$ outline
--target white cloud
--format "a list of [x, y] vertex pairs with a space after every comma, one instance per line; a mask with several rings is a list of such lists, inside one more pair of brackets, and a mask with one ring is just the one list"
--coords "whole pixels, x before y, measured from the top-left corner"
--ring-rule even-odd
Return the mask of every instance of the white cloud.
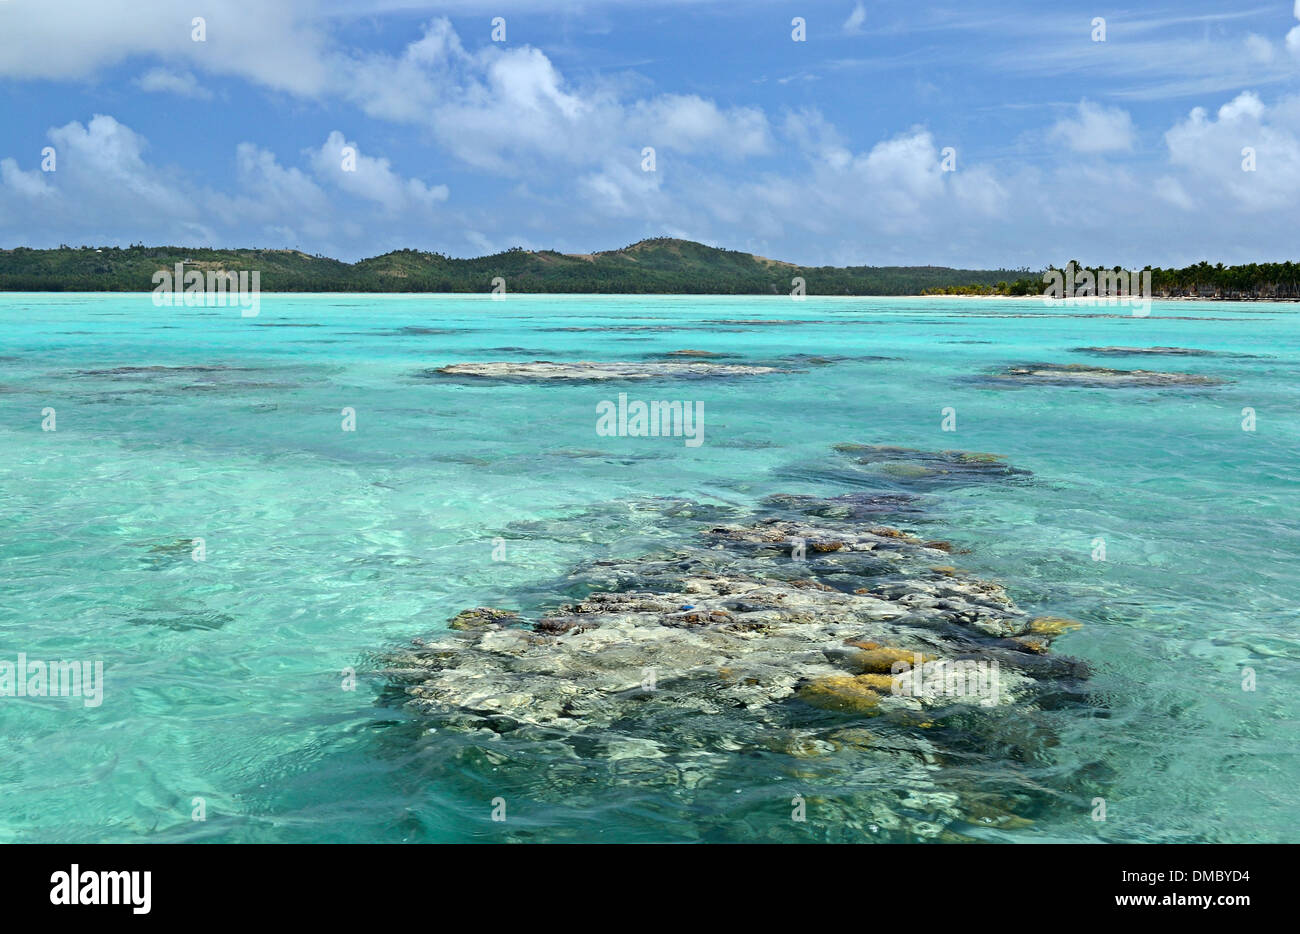
[[1275, 59], [1275, 49], [1273, 43], [1268, 39], [1252, 32], [1245, 38], [1244, 43], [1247, 56], [1253, 61], [1263, 64], [1270, 64]]
[[204, 208], [205, 192], [189, 190], [176, 170], [149, 163], [145, 157], [146, 140], [109, 115], [95, 115], [86, 125], [76, 121], [49, 130], [47, 136], [55, 151], [55, 171], [22, 171], [13, 159], [0, 161], [0, 230], [26, 243], [71, 242], [122, 242], [124, 232], [155, 231], [162, 242], [207, 242], [212, 234]]
[[1192, 199], [1180, 182], [1170, 176], [1161, 176], [1155, 180], [1154, 190], [1157, 196], [1168, 203], [1185, 210], [1192, 210], [1195, 206]]
[[1058, 121], [1049, 132], [1049, 138], [1061, 142], [1076, 152], [1090, 154], [1133, 150], [1135, 134], [1130, 114], [1119, 108], [1108, 108], [1083, 100], [1078, 104], [1075, 119], [1064, 118]]
[[0, 189], [7, 188], [25, 199], [38, 199], [53, 195], [55, 190], [47, 181], [44, 172], [37, 170], [23, 171], [13, 158], [0, 159]]
[[82, 79], [134, 56], [152, 56], [163, 61], [137, 79], [140, 89], [199, 97], [209, 95], [195, 74], [234, 74], [267, 88], [315, 100], [343, 99], [373, 118], [423, 127], [447, 150], [469, 166], [520, 177], [543, 165], [591, 169], [605, 164], [614, 154], [649, 147], [741, 159], [769, 152], [771, 140], [765, 114], [752, 107], [725, 108], [698, 95], [668, 94], [631, 99], [613, 79], [592, 78], [578, 86], [566, 80], [546, 54], [530, 45], [489, 45], [469, 53], [446, 17], [431, 20], [418, 38], [395, 53], [351, 51], [340, 46], [311, 0], [287, 0], [268, 5], [258, 0], [208, 0], [196, 14], [206, 19], [206, 42], [192, 42], [191, 13], [180, 14], [170, 0], [68, 0], [56, 16], [37, 4], [6, 5], [5, 31], [0, 35], [0, 77]]
[[[154, 56], [174, 64], [211, 73], [239, 75], [266, 87], [308, 97], [327, 88], [332, 77], [331, 46], [325, 33], [315, 21], [315, 5], [307, 0], [278, 0], [273, 4], [255, 0], [208, 0], [192, 7], [179, 7], [171, 0], [61, 0], [59, 4], [4, 3], [4, 27], [0, 34], [0, 77], [66, 80], [86, 78], [137, 55]], [[192, 19], [200, 15], [206, 22], [206, 41], [194, 42]]]
[[[143, 138], [107, 115], [49, 131], [59, 153], [58, 173], [43, 173], [0, 158], [0, 231], [11, 239], [124, 240], [284, 244], [306, 236], [311, 248], [355, 258], [397, 245], [446, 246], [448, 241], [499, 245], [566, 238], [592, 249], [664, 231], [801, 261], [970, 263], [1079, 259], [1130, 261], [1117, 250], [1213, 249], [1214, 242], [1269, 256], [1300, 246], [1289, 225], [1260, 223], [1300, 209], [1300, 103], [1248, 93], [1205, 98], [1223, 106], [1194, 110], [1166, 133], [1167, 165], [1119, 157], [1136, 149], [1137, 132], [1127, 111], [1085, 101], [1044, 132], [1073, 152], [1111, 159], [1062, 159], [1034, 169], [1032, 160], [986, 162], [961, 152], [957, 173], [942, 172], [940, 146], [948, 144], [951, 127], [876, 130], [864, 141], [841, 131], [814, 110], [778, 115], [690, 93], [650, 93], [626, 75], [562, 71], [543, 51], [527, 45], [465, 47], [447, 19], [434, 19], [406, 46], [385, 53], [347, 50], [311, 16], [307, 0], [286, 0], [273, 12], [234, 0], [207, 1], [208, 44], [190, 42], [189, 18], [158, 0], [100, 5], [71, 0], [66, 30], [32, 23], [55, 19], [48, 7], [0, 2], [7, 28], [0, 36], [0, 75], [76, 79], [142, 56], [141, 90], [205, 94], [203, 79], [228, 73], [329, 108], [342, 102], [377, 120], [403, 124], [465, 166], [512, 179], [467, 207], [449, 206], [446, 186], [403, 175], [377, 152], [375, 137], [334, 131], [318, 148], [279, 154], [250, 141], [232, 152], [234, 185], [227, 191], [204, 188], [156, 159]], [[1277, 40], [1250, 35], [1219, 42], [1220, 60], [1206, 71], [1215, 87], [1247, 73], [1295, 72]], [[1146, 61], [1139, 46], [1104, 66], [1143, 83], [1186, 67], [1187, 49], [1161, 46], [1162, 59]], [[1214, 217], [1213, 242], [1203, 227], [1170, 222], [1168, 207]], [[254, 51], [233, 48], [229, 23], [257, 19], [260, 35], [236, 32]], [[1107, 52], [1079, 42], [1077, 70]], [[641, 172], [641, 147], [656, 147], [658, 171]], [[1241, 172], [1242, 147], [1256, 148], [1257, 172]], [[357, 149], [357, 172], [342, 171], [342, 147]], [[30, 51], [38, 41], [49, 49], [48, 61]]]
[[212, 99], [212, 93], [200, 85], [191, 71], [175, 72], [159, 67], [150, 70], [136, 79], [135, 83], [142, 91], [153, 92], [170, 93], [197, 99]]
[[380, 205], [390, 212], [396, 213], [408, 208], [427, 210], [447, 199], [449, 192], [445, 185], [429, 186], [417, 179], [403, 179], [392, 171], [389, 160], [363, 155], [358, 144], [345, 139], [342, 133], [333, 130], [321, 148], [311, 153], [311, 164], [317, 177], [328, 180], [339, 189]]
[[[342, 133], [333, 132], [319, 150], [310, 150], [306, 167], [283, 166], [274, 153], [249, 142], [240, 143], [233, 151], [234, 186], [227, 192], [195, 183], [174, 169], [149, 161], [147, 140], [109, 115], [96, 115], [86, 124], [74, 121], [47, 131], [57, 159], [55, 171], [25, 170], [12, 158], [0, 159], [0, 236], [39, 246], [61, 242], [118, 244], [138, 240], [156, 243], [247, 245], [271, 240], [273, 246], [292, 246], [305, 235], [317, 248], [374, 254], [377, 229], [387, 238], [395, 220], [414, 227], [448, 196], [446, 187], [400, 177], [386, 159], [358, 153], [356, 173], [341, 171]], [[354, 195], [361, 203], [332, 196], [324, 185]]]
[[[1231, 213], [1285, 210], [1290, 215], [1300, 208], [1300, 143], [1293, 128], [1300, 126], [1300, 99], [1288, 98], [1270, 108], [1253, 92], [1244, 92], [1220, 107], [1214, 118], [1199, 106], [1164, 135], [1171, 163], [1186, 172], [1197, 191], [1219, 208]], [[1246, 171], [1244, 149], [1254, 150], [1254, 171]]]
[[857, 34], [862, 31], [862, 27], [866, 19], [866, 11], [863, 2], [858, 2], [842, 26], [842, 31], [847, 34]]
[[578, 181], [578, 190], [587, 205], [597, 213], [613, 217], [632, 217], [654, 221], [663, 218], [665, 205], [656, 196], [661, 193], [659, 173], [642, 172], [636, 166], [620, 162], [610, 162], [599, 170], [585, 175]]
[[356, 104], [370, 116], [395, 122], [418, 123], [427, 121], [442, 102], [446, 92], [455, 90], [458, 71], [472, 62], [472, 58], [464, 49], [447, 19], [436, 19], [428, 25], [420, 39], [408, 45], [400, 55], [369, 54], [352, 58], [342, 68], [339, 92], [343, 98]]
[[901, 245], [925, 239], [934, 250], [945, 254], [1005, 212], [1008, 190], [989, 167], [980, 165], [961, 166], [957, 172], [943, 171], [941, 149], [929, 130], [918, 127], [876, 143], [869, 150], [855, 152], [845, 145], [837, 132], [814, 110], [787, 115], [782, 133], [802, 154], [808, 167], [786, 175], [765, 174], [742, 185], [715, 178], [712, 198], [692, 195], [692, 204], [726, 205], [726, 211], [713, 210], [716, 218], [760, 237], [799, 237], [796, 231], [839, 237], [844, 243], [843, 231], [853, 231], [838, 259], [845, 262], [876, 262], [895, 257]]
[[329, 211], [329, 198], [317, 183], [300, 169], [282, 167], [273, 152], [265, 150], [250, 142], [242, 142], [236, 148], [237, 201], [239, 210], [252, 211], [252, 215], [269, 221], [279, 218], [299, 219], [305, 216], [325, 216]]
[[148, 142], [109, 115], [96, 115], [85, 125], [75, 122], [50, 130], [48, 135], [58, 155], [57, 181], [64, 192], [69, 187], [96, 196], [95, 201], [111, 203], [126, 211], [126, 217], [137, 216], [144, 212], [175, 212], [180, 198], [174, 180], [165, 171], [147, 164], [143, 156]]
[[657, 149], [672, 149], [684, 153], [707, 152], [733, 158], [764, 154], [771, 149], [771, 141], [767, 118], [760, 110], [749, 108], [720, 109], [714, 102], [692, 95], [664, 95], [651, 100], [636, 102], [628, 116], [628, 131], [640, 136]]

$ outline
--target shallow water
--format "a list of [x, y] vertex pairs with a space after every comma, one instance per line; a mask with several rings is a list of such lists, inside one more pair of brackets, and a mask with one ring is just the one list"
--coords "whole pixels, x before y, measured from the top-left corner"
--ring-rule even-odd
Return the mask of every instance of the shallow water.
[[[260, 316], [244, 319], [237, 308], [156, 309], [147, 295], [0, 295], [0, 658], [103, 660], [106, 681], [101, 707], [73, 698], [0, 697], [0, 841], [764, 840], [768, 823], [788, 824], [791, 793], [816, 794], [818, 780], [779, 755], [738, 757], [729, 783], [683, 796], [627, 771], [567, 798], [470, 740], [427, 737], [368, 671], [376, 653], [439, 629], [461, 608], [484, 605], [536, 610], [558, 600], [557, 579], [593, 556], [634, 556], [686, 538], [701, 524], [664, 509], [679, 498], [747, 510], [772, 492], [832, 495], [865, 488], [836, 468], [831, 446], [845, 441], [1000, 453], [1032, 478], [925, 490], [925, 514], [897, 522], [970, 549], [953, 562], [1006, 585], [1021, 607], [1086, 623], [1054, 646], [1091, 664], [1093, 704], [1052, 713], [1055, 745], [971, 769], [971, 784], [1031, 790], [1036, 803], [1025, 827], [977, 832], [984, 840], [1295, 841], [1300, 837], [1297, 698], [1300, 694], [1300, 535], [1296, 459], [1300, 427], [1300, 336], [1296, 305], [1157, 302], [1148, 319], [1107, 308], [1047, 308], [1036, 301], [710, 297], [263, 296]], [[772, 363], [793, 371], [738, 379], [551, 385], [438, 380], [420, 374], [447, 363], [492, 360], [644, 360], [685, 348], [733, 354], [721, 362]], [[597, 437], [595, 405], [623, 391], [633, 398], [704, 401], [705, 439]], [[1222, 376], [1224, 386], [1104, 387], [1004, 384], [986, 378], [1000, 368], [1034, 361]], [[1113, 357], [1074, 353], [1073, 347], [1182, 346], [1221, 352], [1214, 356]], [[870, 839], [870, 833], [819, 826], [811, 810], [808, 839]], [[490, 820], [495, 795], [512, 802], [508, 823]], [[912, 490], [907, 478], [881, 477], [879, 489]], [[1107, 820], [1093, 821], [1093, 796], [1106, 798]], [[344, 407], [356, 410], [356, 432], [342, 431]], [[1257, 431], [1241, 430], [1245, 407], [1256, 410]], [[354, 691], [342, 688], [346, 668], [362, 671]], [[945, 407], [956, 410], [956, 432], [941, 430]], [[204, 798], [208, 820], [191, 820], [195, 797]], [[206, 561], [191, 560], [192, 539], [204, 539]], [[42, 431], [44, 408], [54, 408], [57, 431]]]

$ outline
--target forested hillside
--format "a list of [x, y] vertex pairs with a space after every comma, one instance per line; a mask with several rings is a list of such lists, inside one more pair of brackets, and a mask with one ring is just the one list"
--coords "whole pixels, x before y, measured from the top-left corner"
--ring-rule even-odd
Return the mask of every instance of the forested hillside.
[[259, 271], [262, 292], [488, 292], [500, 276], [509, 292], [614, 293], [789, 294], [795, 277], [804, 279], [806, 294], [879, 295], [916, 294], [927, 288], [980, 283], [991, 285], [1025, 274], [1024, 270], [960, 270], [941, 267], [803, 267], [683, 240], [662, 238], [643, 241], [619, 250], [582, 255], [517, 249], [479, 258], [458, 259], [416, 250], [399, 250], [352, 264], [288, 250], [215, 250], [178, 247], [80, 248], [0, 250], [0, 291], [152, 291], [154, 274], [184, 262], [186, 271]]

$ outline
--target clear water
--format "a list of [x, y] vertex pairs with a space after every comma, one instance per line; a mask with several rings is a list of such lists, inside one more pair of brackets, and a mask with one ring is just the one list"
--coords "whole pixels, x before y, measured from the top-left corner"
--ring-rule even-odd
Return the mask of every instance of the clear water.
[[[1296, 461], [1300, 424], [1300, 336], [1295, 305], [1157, 302], [1150, 318], [1104, 317], [1108, 309], [1049, 309], [1034, 301], [690, 297], [264, 296], [258, 318], [225, 308], [155, 309], [147, 295], [7, 295], [0, 298], [0, 659], [103, 659], [105, 702], [89, 709], [76, 699], [0, 698], [0, 841], [437, 841], [522, 839], [697, 840], [691, 816], [654, 789], [529, 806], [529, 787], [499, 789], [515, 803], [510, 825], [491, 822], [491, 759], [430, 759], [402, 712], [377, 701], [385, 684], [364, 673], [372, 654], [438, 629], [463, 607], [543, 602], [548, 583], [593, 555], [635, 555], [686, 533], [651, 506], [657, 496], [750, 506], [770, 492], [843, 493], [816, 470], [834, 443], [851, 441], [996, 452], [1034, 473], [1034, 482], [955, 488], [932, 497], [927, 531], [971, 550], [959, 563], [1006, 584], [1022, 607], [1085, 621], [1055, 648], [1090, 661], [1098, 709], [1058, 712], [1059, 743], [1033, 762], [1007, 761], [1007, 774], [1054, 799], [1026, 828], [988, 833], [997, 840], [1251, 841], [1300, 839], [1297, 698], [1300, 694], [1300, 531]], [[465, 360], [640, 359], [678, 349], [720, 350], [754, 362], [810, 353], [838, 359], [785, 375], [640, 386], [467, 384], [419, 378], [422, 369]], [[974, 378], [999, 365], [1039, 361], [1211, 373], [1232, 380], [1220, 388], [1000, 388]], [[623, 389], [637, 397], [704, 400], [707, 432], [699, 449], [673, 439], [596, 437], [595, 404]], [[755, 758], [736, 785], [709, 799], [715, 839], [746, 839], [766, 812], [787, 820], [789, 795], [778, 763]], [[1087, 345], [1196, 347], [1251, 356], [1096, 359], [1069, 352]], [[1080, 774], [1107, 800], [1107, 821], [1095, 822]], [[89, 372], [141, 366], [218, 368], [209, 371]], [[941, 431], [942, 408], [957, 410], [957, 432]], [[355, 691], [341, 689], [347, 667], [363, 669]], [[207, 560], [193, 562], [187, 542], [202, 537]], [[357, 431], [341, 431], [343, 407], [355, 408]], [[1258, 430], [1242, 431], [1242, 408], [1256, 410]], [[208, 820], [192, 821], [193, 798], [205, 798]], [[56, 409], [57, 431], [42, 431], [43, 408]], [[1105, 538], [1107, 561], [1093, 561], [1095, 538]], [[1241, 689], [1245, 668], [1255, 671], [1257, 690]], [[497, 538], [506, 540], [506, 560], [492, 560]]]

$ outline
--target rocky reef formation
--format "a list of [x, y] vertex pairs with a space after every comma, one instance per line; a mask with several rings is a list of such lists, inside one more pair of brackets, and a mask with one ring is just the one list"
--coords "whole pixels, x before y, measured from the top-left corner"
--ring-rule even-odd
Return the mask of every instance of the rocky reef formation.
[[[780, 471], [782, 477], [794, 482], [811, 482], [863, 489], [868, 492], [848, 494], [823, 501], [828, 509], [835, 501], [846, 507], [853, 506], [859, 515], [869, 503], [877, 507], [877, 512], [914, 513], [922, 508], [915, 495], [992, 482], [1027, 482], [1033, 477], [1029, 470], [1011, 465], [999, 454], [948, 450], [933, 451], [890, 445], [846, 443], [835, 445], [832, 457], [803, 460], [789, 464]], [[894, 490], [892, 505], [885, 511], [879, 507], [892, 501], [882, 498], [879, 491]]]
[[775, 367], [717, 363], [693, 360], [671, 360], [655, 362], [593, 362], [587, 361], [565, 362], [538, 361], [524, 362], [491, 362], [452, 364], [422, 373], [425, 377], [453, 377], [488, 380], [533, 382], [542, 381], [641, 381], [653, 379], [691, 379], [763, 375], [782, 371]]
[[990, 375], [991, 380], [1026, 385], [1072, 385], [1094, 387], [1154, 387], [1177, 386], [1218, 386], [1226, 381], [1217, 377], [1195, 374], [1139, 370], [1119, 370], [1080, 364], [1060, 364], [1034, 363], [1007, 367], [1005, 371]]
[[1159, 346], [1153, 347], [1137, 347], [1108, 346], [1104, 347], [1084, 347], [1074, 348], [1072, 352], [1111, 356], [1215, 356], [1216, 352], [1207, 350], [1186, 348]]
[[[495, 780], [516, 770], [534, 798], [595, 802], [615, 788], [667, 787], [700, 812], [688, 824], [701, 839], [727, 839], [726, 820], [755, 823], [746, 831], [767, 839], [799, 839], [797, 823], [782, 818], [784, 803], [761, 818], [703, 802], [741, 779], [756, 757], [780, 760], [781, 796], [805, 789], [824, 823], [824, 839], [961, 839], [972, 826], [1015, 827], [1027, 822], [1016, 812], [1028, 804], [1016, 793], [997, 794], [955, 774], [987, 756], [1034, 755], [1052, 740], [1037, 715], [1086, 700], [1084, 663], [1050, 652], [1051, 641], [1076, 623], [1019, 609], [1001, 586], [947, 564], [952, 547], [879, 522], [885, 512], [905, 514], [918, 508], [909, 496], [850, 494], [828, 498], [787, 494], [768, 498], [757, 514], [700, 529], [698, 540], [648, 556], [597, 561], [576, 570], [563, 585], [573, 598], [527, 619], [510, 610], [482, 607], [457, 613], [446, 630], [384, 659], [392, 695], [442, 740], [442, 756], [490, 756]], [[994, 481], [1006, 475], [1006, 464], [962, 451], [928, 454], [951, 469], [986, 470]], [[548, 776], [543, 783], [525, 777], [539, 770]]]
[[966, 482], [979, 482], [991, 479], [1025, 477], [1030, 475], [1029, 471], [1009, 465], [1001, 455], [982, 452], [970, 452], [954, 450], [929, 451], [897, 446], [848, 443], [834, 446], [837, 452], [848, 455], [857, 464], [867, 466], [873, 470], [897, 479], [925, 480], [950, 485]]

